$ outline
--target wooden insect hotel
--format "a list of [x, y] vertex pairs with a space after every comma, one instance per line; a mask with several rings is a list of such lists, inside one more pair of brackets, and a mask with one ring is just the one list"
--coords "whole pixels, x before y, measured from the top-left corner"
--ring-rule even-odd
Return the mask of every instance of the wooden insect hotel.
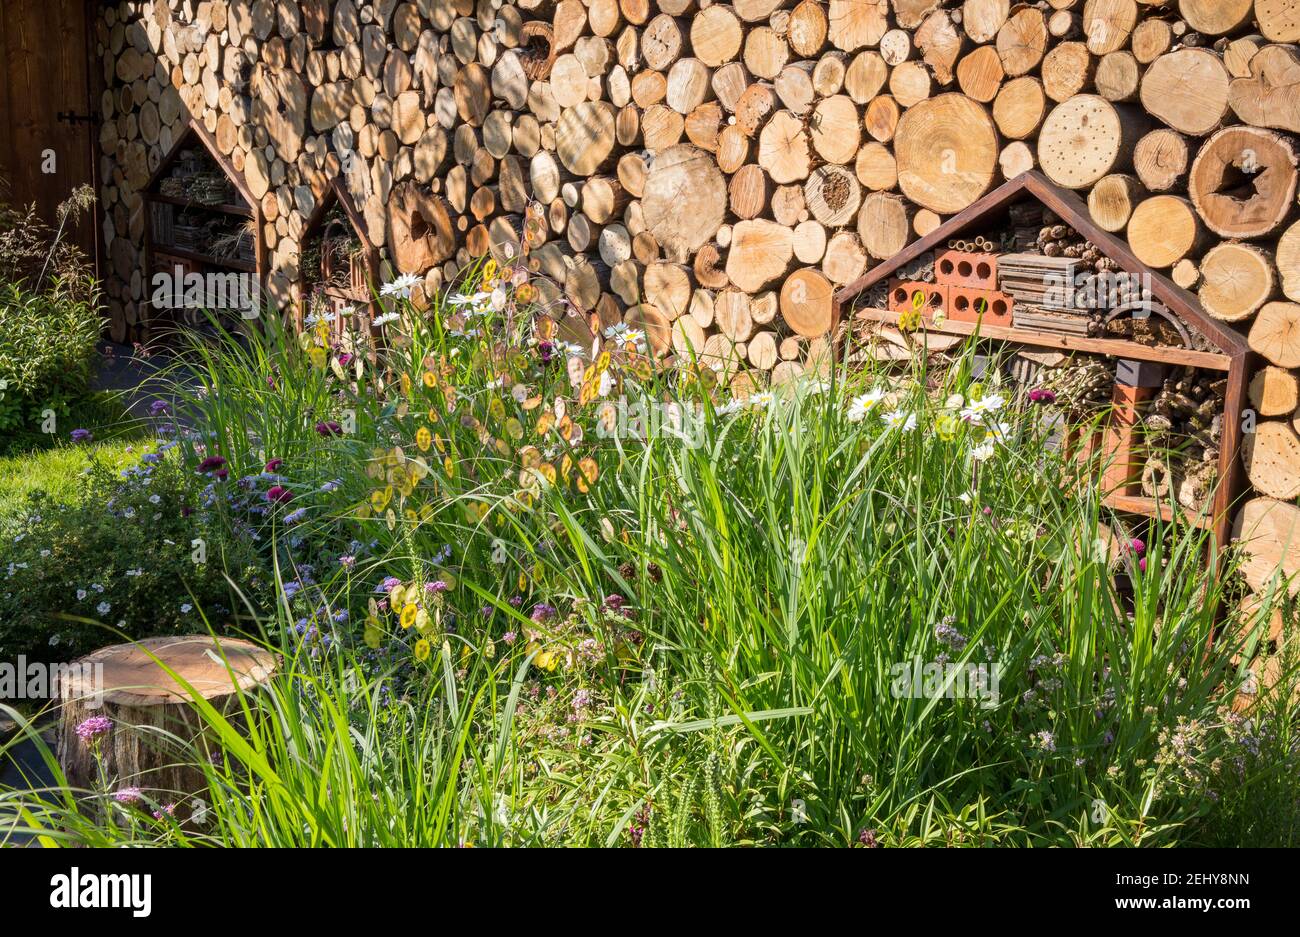
[[1010, 375], [1026, 384], [1054, 383], [1057, 404], [1079, 422], [1104, 411], [1103, 425], [1071, 430], [1064, 441], [1085, 456], [1100, 454], [1102, 491], [1107, 504], [1122, 512], [1182, 520], [1212, 529], [1217, 543], [1226, 544], [1239, 480], [1238, 460], [1250, 349], [1245, 337], [1205, 313], [1197, 297], [1140, 261], [1127, 244], [1097, 225], [1078, 196], [1030, 170], [999, 187], [835, 294], [835, 315], [851, 321], [848, 342], [881, 343], [880, 326], [920, 330], [919, 343], [934, 335], [947, 347], [955, 336], [993, 340], [1012, 352]]
[[367, 330], [374, 317], [373, 301], [379, 288], [379, 253], [366, 233], [365, 221], [357, 212], [347, 191], [336, 179], [332, 181], [325, 195], [308, 220], [303, 231], [299, 281], [295, 286], [296, 314], [300, 326], [312, 315], [329, 317], [337, 332], [349, 316], [358, 316], [357, 323]]

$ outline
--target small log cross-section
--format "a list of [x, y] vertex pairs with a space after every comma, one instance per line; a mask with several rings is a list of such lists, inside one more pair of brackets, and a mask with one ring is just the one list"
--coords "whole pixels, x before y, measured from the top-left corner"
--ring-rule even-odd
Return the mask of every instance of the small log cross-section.
[[[157, 793], [156, 800], [175, 800], [177, 793], [195, 793], [206, 788], [203, 771], [196, 766], [196, 759], [207, 757], [208, 739], [192, 707], [193, 696], [176, 678], [188, 683], [195, 694], [228, 716], [238, 705], [238, 695], [266, 684], [277, 667], [274, 654], [244, 640], [203, 636], [158, 637], [104, 648], [81, 659], [72, 678], [59, 687], [62, 701], [58, 756], [72, 788], [93, 788], [98, 782], [100, 767], [94, 754], [97, 748], [106, 774], [122, 786], [133, 786]], [[77, 728], [92, 717], [106, 717], [112, 724], [105, 733], [84, 739]], [[167, 734], [179, 739], [186, 750], [178, 750]]]

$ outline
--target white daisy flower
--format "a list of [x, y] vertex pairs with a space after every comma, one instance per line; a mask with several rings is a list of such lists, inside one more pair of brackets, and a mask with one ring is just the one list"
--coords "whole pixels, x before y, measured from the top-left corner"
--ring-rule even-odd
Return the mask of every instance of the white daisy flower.
[[887, 427], [891, 429], [897, 428], [904, 432], [908, 432], [914, 429], [917, 424], [917, 419], [915, 414], [900, 410], [895, 410], [888, 413], [884, 414], [883, 419]]
[[985, 440], [971, 449], [970, 454], [972, 461], [977, 462], [981, 462], [990, 459], [994, 455], [995, 447], [991, 438], [986, 438]]
[[377, 316], [373, 321], [374, 326], [382, 326], [394, 322], [401, 320], [401, 314], [395, 311], [390, 311]]
[[878, 387], [864, 394], [857, 396], [850, 402], [848, 410], [848, 417], [851, 422], [861, 422], [868, 414], [885, 396], [885, 392]]
[[776, 398], [772, 391], [765, 390], [752, 394], [748, 399], [749, 405], [758, 408], [764, 408], [774, 403]]
[[403, 274], [392, 281], [384, 284], [380, 287], [380, 295], [398, 297], [404, 299], [409, 298], [413, 288], [421, 282], [421, 278], [413, 274]]

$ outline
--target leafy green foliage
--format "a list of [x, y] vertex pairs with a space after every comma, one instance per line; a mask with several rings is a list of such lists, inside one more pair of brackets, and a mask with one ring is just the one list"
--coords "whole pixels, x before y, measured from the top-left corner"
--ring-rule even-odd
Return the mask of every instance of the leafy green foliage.
[[[252, 597], [267, 595], [266, 576], [257, 564], [252, 545], [226, 536], [224, 526], [205, 521], [198, 511], [198, 485], [177, 459], [151, 453], [119, 469], [98, 460], [89, 461], [77, 493], [71, 502], [40, 492], [30, 494], [24, 511], [0, 522], [0, 541], [6, 545], [4, 565], [0, 567], [0, 658], [10, 659], [20, 654], [39, 660], [64, 660], [122, 639], [205, 630], [205, 620], [224, 630], [236, 628], [245, 614], [231, 581]], [[202, 541], [203, 563], [195, 562], [195, 540]]]

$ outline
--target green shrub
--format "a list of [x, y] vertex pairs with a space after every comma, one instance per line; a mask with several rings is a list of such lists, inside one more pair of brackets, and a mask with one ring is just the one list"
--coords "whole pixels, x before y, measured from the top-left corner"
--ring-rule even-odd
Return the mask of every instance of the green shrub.
[[55, 291], [47, 294], [33, 294], [14, 283], [0, 285], [0, 432], [40, 425], [42, 410], [51, 409], [57, 414], [65, 414], [72, 403], [87, 391], [101, 326], [100, 316], [92, 304]]
[[[135, 638], [164, 634], [202, 632], [210, 625], [222, 631], [234, 628], [245, 609], [229, 582], [234, 581], [251, 601], [262, 592], [252, 545], [225, 536], [221, 524], [209, 521], [199, 507], [198, 483], [176, 460], [158, 452], [146, 452], [136, 463], [118, 471], [91, 460], [74, 504], [60, 504], [40, 491], [29, 497], [24, 515], [0, 524], [5, 560], [0, 567], [0, 660], [22, 654], [38, 659], [63, 660], [121, 639], [119, 632]], [[205, 563], [195, 562], [195, 540], [202, 540]]]
[[63, 417], [87, 390], [102, 324], [93, 272], [79, 248], [63, 240], [64, 230], [94, 203], [93, 190], [83, 186], [58, 207], [59, 229], [51, 230], [35, 213], [33, 206], [21, 212], [0, 203], [0, 431], [7, 439], [0, 449], [6, 451], [28, 442], [41, 428], [47, 410]]

